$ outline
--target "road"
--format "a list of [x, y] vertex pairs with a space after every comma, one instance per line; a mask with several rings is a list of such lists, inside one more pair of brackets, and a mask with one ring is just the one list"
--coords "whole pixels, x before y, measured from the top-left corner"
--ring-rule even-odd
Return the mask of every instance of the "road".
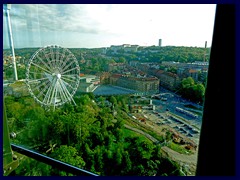
[[129, 94], [133, 94], [137, 92], [137, 91], [129, 89], [123, 88], [118, 86], [104, 85], [99, 85], [95, 90], [94, 88], [93, 94], [96, 95], [114, 95]]

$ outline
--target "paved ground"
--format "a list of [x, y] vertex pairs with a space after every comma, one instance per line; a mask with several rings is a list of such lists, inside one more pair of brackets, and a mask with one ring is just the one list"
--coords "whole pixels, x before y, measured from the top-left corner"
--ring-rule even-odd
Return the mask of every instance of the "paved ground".
[[133, 94], [137, 92], [138, 91], [133, 90], [120, 87], [116, 86], [106, 85], [101, 85], [99, 86], [95, 89], [93, 93], [95, 94], [93, 95], [118, 95], [129, 94]]
[[[189, 125], [190, 127], [192, 123], [188, 121], [186, 121], [182, 124], [178, 124], [178, 123], [171, 121], [167, 121], [171, 119], [169, 119], [168, 112], [163, 113], [159, 113], [155, 114], [151, 111], [147, 110], [142, 113], [148, 116], [148, 119], [146, 125], [147, 125], [154, 129], [155, 131], [160, 132], [164, 128], [169, 128], [174, 131], [181, 135], [182, 136], [186, 139], [190, 140], [196, 143], [197, 145], [199, 142], [199, 133], [197, 134], [193, 134], [192, 133], [193, 137], [189, 137], [188, 138], [187, 133], [183, 134], [178, 132], [179, 131], [173, 128], [177, 126], [182, 127], [184, 127], [184, 124], [185, 124]], [[187, 130], [186, 132], [188, 132]]]

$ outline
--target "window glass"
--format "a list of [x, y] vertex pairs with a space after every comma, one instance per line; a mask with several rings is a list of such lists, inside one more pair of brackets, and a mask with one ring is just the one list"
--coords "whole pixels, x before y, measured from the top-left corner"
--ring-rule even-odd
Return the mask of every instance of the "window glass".
[[[176, 175], [181, 176], [195, 176], [199, 138], [201, 127], [205, 88], [207, 77], [214, 21], [216, 5], [210, 4], [193, 5], [140, 4], [12, 4], [10, 8], [3, 9], [3, 90], [11, 142], [102, 176], [119, 175], [162, 176]], [[15, 175], [71, 175], [66, 173], [51, 172], [51, 167], [40, 164], [34, 169], [27, 168], [38, 162], [26, 158], [15, 171]]]

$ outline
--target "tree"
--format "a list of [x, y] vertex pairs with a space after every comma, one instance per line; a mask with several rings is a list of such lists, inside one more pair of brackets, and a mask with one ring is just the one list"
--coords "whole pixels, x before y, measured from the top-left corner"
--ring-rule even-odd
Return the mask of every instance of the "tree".
[[26, 118], [30, 120], [43, 120], [45, 117], [45, 111], [42, 107], [38, 106], [37, 106], [33, 108], [28, 110], [25, 114], [24, 118], [26, 119]]
[[203, 84], [199, 83], [198, 84], [194, 86], [195, 95], [196, 99], [196, 101], [203, 102], [204, 97], [205, 93], [205, 88]]
[[104, 164], [103, 155], [103, 151], [101, 147], [100, 146], [96, 146], [96, 148], [94, 150], [94, 155], [95, 165], [96, 163], [95, 167], [96, 171], [101, 172], [101, 175], [104, 175]]
[[111, 63], [116, 63], [114, 59], [110, 59], [108, 63], [110, 64]]
[[192, 77], [187, 77], [189, 78], [184, 78], [181, 83], [180, 93], [181, 93], [183, 97], [191, 100], [195, 102], [203, 102], [204, 97], [205, 93], [205, 88], [203, 84], [199, 83], [195, 84], [195, 83]]
[[120, 57], [118, 61], [120, 62], [118, 63], [126, 63], [126, 59], [124, 57]]
[[25, 73], [26, 73], [25, 67], [19, 67], [17, 70], [18, 75], [18, 79], [25, 79], [25, 75], [26, 77]]
[[117, 99], [113, 96], [111, 96], [109, 100], [115, 107], [117, 104]]
[[4, 68], [5, 73], [6, 77], [6, 79], [10, 79], [14, 77], [13, 74], [14, 73], [12, 68]]
[[116, 132], [115, 135], [117, 141], [119, 142], [123, 142], [124, 140], [123, 133], [122, 129], [117, 128], [115, 132]]
[[194, 84], [195, 83], [193, 78], [191, 77], [187, 77], [189, 78], [184, 78], [181, 83], [183, 88], [187, 88], [193, 86]]
[[177, 68], [175, 67], [171, 67], [168, 69], [168, 73], [169, 72], [176, 74], [177, 72]]
[[26, 122], [24, 116], [25, 113], [28, 109], [28, 107], [25, 107], [22, 103], [18, 102], [18, 100], [14, 98], [5, 98], [6, 108], [7, 117], [9, 118], [13, 118], [14, 120], [14, 128], [15, 130], [19, 130], [23, 128], [26, 124]]
[[[52, 166], [50, 166], [48, 165], [33, 159], [26, 157], [22, 157], [22, 161], [21, 159], [19, 166], [14, 171], [16, 176], [51, 176]], [[11, 177], [11, 174], [10, 175]]]
[[180, 170], [180, 168], [179, 164], [173, 161], [168, 158], [163, 158], [162, 156], [161, 161], [161, 162], [158, 168], [157, 175], [162, 175], [166, 176], [164, 175], [171, 176], [181, 176], [182, 174]]
[[85, 166], [85, 163], [83, 159], [79, 156], [76, 148], [71, 146], [63, 145], [62, 145], [52, 153], [51, 156], [52, 157], [61, 161], [72, 165], [77, 167], [82, 168]]
[[170, 141], [172, 138], [172, 133], [169, 131], [167, 131], [166, 134], [166, 141]]
[[98, 104], [101, 106], [99, 107], [104, 107], [105, 105], [106, 98], [101, 96], [98, 98]]
[[124, 151], [122, 155], [122, 159], [121, 174], [124, 175], [128, 175], [131, 171], [133, 165], [131, 159], [130, 160], [130, 156], [128, 152], [129, 151]]
[[117, 166], [120, 166], [122, 162], [122, 149], [119, 147], [118, 147], [115, 152], [114, 155], [115, 162]]
[[39, 146], [43, 146], [47, 144], [49, 141], [48, 135], [49, 135], [48, 129], [49, 125], [49, 123], [46, 118], [42, 118], [44, 119], [40, 119], [29, 121], [25, 130], [25, 131], [27, 134], [27, 136], [21, 136], [22, 141], [23, 141], [29, 145], [35, 146], [35, 145]]
[[86, 94], [80, 97], [80, 102], [82, 105], [86, 105], [92, 102], [88, 95]]

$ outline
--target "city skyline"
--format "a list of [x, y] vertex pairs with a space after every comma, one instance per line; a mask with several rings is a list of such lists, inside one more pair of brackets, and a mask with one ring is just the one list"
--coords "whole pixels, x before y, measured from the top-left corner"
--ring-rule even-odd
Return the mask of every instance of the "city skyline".
[[[15, 48], [33, 47], [39, 47], [54, 44], [70, 48], [88, 48], [109, 47], [112, 45], [118, 45], [127, 44], [145, 46], [158, 45], [159, 39], [162, 39], [162, 46], [183, 46], [204, 47], [206, 40], [209, 48], [211, 46], [216, 5], [211, 4], [205, 5], [178, 5], [156, 4], [99, 4], [101, 5], [90, 4], [64, 5], [58, 4], [46, 5], [48, 4], [36, 5], [38, 4], [18, 5], [12, 4], [10, 12], [13, 35], [13, 39]], [[4, 48], [9, 47], [6, 23], [6, 18], [4, 18], [3, 25], [3, 38]]]

